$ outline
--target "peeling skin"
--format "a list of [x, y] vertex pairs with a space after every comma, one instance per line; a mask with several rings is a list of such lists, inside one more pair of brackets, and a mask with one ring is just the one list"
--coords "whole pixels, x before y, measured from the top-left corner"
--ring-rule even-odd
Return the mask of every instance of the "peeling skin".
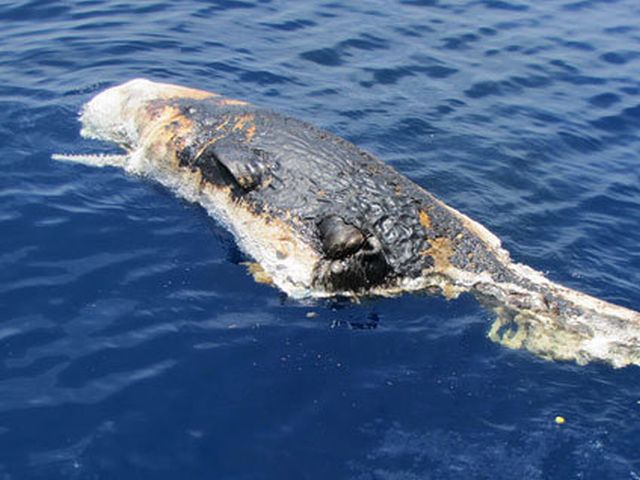
[[243, 106], [248, 105], [248, 103], [244, 101], [241, 100], [231, 99], [224, 98], [224, 99], [219, 100], [220, 105], [229, 106]]
[[440, 273], [445, 274], [451, 267], [450, 259], [454, 252], [451, 240], [443, 237], [440, 237], [429, 240], [430, 248], [423, 252], [425, 255], [429, 255], [434, 260], [434, 271]]
[[259, 263], [253, 262], [245, 262], [244, 265], [246, 265], [248, 271], [252, 276], [257, 283], [269, 285], [273, 285], [273, 279], [263, 268]]
[[[430, 229], [431, 227], [431, 220], [427, 212], [423, 210], [419, 210], [419, 220], [421, 225], [426, 229]], [[400, 191], [396, 193], [400, 194]]]
[[[509, 348], [525, 349], [543, 358], [578, 362], [603, 361], [617, 367], [640, 363], [640, 314], [554, 283], [537, 271], [512, 261], [498, 238], [480, 224], [447, 205], [382, 162], [348, 142], [312, 125], [208, 92], [138, 79], [102, 92], [84, 106], [81, 116], [83, 136], [111, 142], [123, 148], [123, 155], [54, 155], [55, 159], [101, 166], [114, 165], [132, 173], [155, 179], [185, 198], [199, 204], [233, 233], [241, 249], [256, 261], [248, 266], [256, 281], [272, 284], [295, 298], [343, 295], [357, 300], [364, 296], [392, 296], [407, 292], [438, 291], [450, 299], [468, 291], [497, 316], [487, 336]], [[326, 218], [340, 218], [333, 224], [332, 237], [324, 236], [318, 226]], [[357, 243], [343, 243], [350, 250], [341, 252], [341, 240], [355, 238]], [[330, 252], [325, 250], [326, 238], [337, 238]]]

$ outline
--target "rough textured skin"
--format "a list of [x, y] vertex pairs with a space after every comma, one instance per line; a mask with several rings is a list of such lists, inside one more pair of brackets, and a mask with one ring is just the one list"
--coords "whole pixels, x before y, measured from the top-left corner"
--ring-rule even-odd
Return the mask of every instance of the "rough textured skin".
[[640, 314], [551, 282], [538, 272], [512, 261], [498, 239], [482, 226], [447, 205], [376, 158], [343, 139], [304, 122], [203, 91], [138, 79], [102, 92], [85, 105], [81, 118], [83, 136], [113, 142], [125, 149], [126, 155], [58, 155], [54, 158], [99, 166], [112, 165], [156, 179], [192, 201], [198, 202], [233, 231], [241, 247], [258, 262], [251, 270], [259, 281], [271, 282], [293, 296], [364, 295], [392, 295], [415, 290], [436, 290], [450, 298], [469, 291], [498, 314], [489, 337], [511, 348], [525, 348], [545, 358], [574, 360], [581, 363], [597, 359], [618, 366], [640, 363]]
[[[348, 285], [336, 277], [332, 280], [320, 274], [319, 282], [338, 283], [340, 289], [359, 291], [375, 284], [392, 282], [398, 277], [416, 278], [439, 263], [449, 262], [457, 268], [475, 272], [486, 272], [496, 279], [505, 280], [513, 277], [478, 238], [430, 194], [379, 160], [343, 139], [304, 122], [269, 111], [243, 105], [228, 105], [216, 98], [197, 101], [181, 100], [172, 103], [193, 124], [189, 141], [177, 139], [178, 157], [182, 166], [200, 170], [207, 182], [232, 184], [238, 197], [243, 197], [255, 212], [266, 213], [295, 225], [317, 249], [322, 250], [322, 236], [318, 226], [323, 219], [336, 216], [360, 230], [367, 237], [375, 237], [380, 243], [383, 257], [388, 267], [385, 278], [356, 278]], [[234, 183], [232, 177], [244, 178], [231, 164], [228, 175], [220, 170], [220, 163], [230, 164], [234, 163], [253, 163], [255, 172], [250, 180], [245, 179], [248, 189]]]

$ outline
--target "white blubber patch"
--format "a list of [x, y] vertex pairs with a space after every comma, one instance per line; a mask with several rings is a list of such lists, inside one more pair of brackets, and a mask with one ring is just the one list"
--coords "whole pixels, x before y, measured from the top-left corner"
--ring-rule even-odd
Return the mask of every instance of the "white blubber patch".
[[152, 98], [154, 92], [153, 83], [142, 79], [137, 79], [126, 83], [120, 87], [108, 89], [97, 95], [83, 107], [80, 116], [80, 120], [82, 124], [81, 135], [86, 138], [101, 140], [106, 140], [123, 145], [135, 145], [139, 139], [136, 113], [144, 102]]
[[199, 90], [168, 84], [153, 82], [142, 78], [138, 78], [101, 92], [83, 106], [80, 116], [80, 120], [82, 124], [81, 135], [86, 138], [108, 141], [132, 148], [140, 144], [147, 124], [146, 112], [145, 107], [149, 101], [170, 98], [194, 98], [199, 99], [215, 96], [215, 94]]

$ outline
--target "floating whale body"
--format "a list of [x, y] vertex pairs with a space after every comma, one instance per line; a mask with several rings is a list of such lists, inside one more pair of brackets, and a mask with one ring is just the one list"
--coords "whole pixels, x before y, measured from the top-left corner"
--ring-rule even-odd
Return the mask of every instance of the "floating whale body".
[[293, 297], [388, 296], [417, 291], [437, 292], [451, 299], [468, 291], [497, 314], [488, 337], [512, 348], [524, 348], [544, 358], [576, 361], [581, 364], [596, 360], [618, 367], [640, 363], [640, 314], [551, 282], [537, 271], [512, 261], [498, 238], [481, 225], [452, 208], [381, 161], [339, 137], [304, 122], [236, 100], [200, 90], [137, 79], [101, 92], [83, 107], [80, 117], [83, 137], [111, 142], [124, 149], [121, 155], [54, 155], [53, 159], [77, 162], [95, 166], [113, 166], [160, 182], [184, 198], [202, 205], [208, 213], [232, 231], [241, 249], [255, 260], [250, 270], [259, 281], [269, 282]]

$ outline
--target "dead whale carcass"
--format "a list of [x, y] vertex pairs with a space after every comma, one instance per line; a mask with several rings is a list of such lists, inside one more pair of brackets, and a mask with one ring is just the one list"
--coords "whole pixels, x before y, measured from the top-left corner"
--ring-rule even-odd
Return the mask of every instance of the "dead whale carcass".
[[204, 91], [137, 79], [101, 92], [85, 105], [81, 114], [82, 136], [113, 142], [125, 151], [120, 155], [54, 155], [55, 159], [80, 162], [96, 166], [113, 165], [157, 180], [191, 201], [197, 202], [233, 232], [241, 248], [256, 261], [262, 276], [293, 297], [392, 295], [408, 291], [435, 290], [450, 298], [469, 291], [497, 312], [497, 319], [488, 336], [510, 347], [525, 348], [543, 357], [584, 362], [597, 359], [618, 366], [640, 363], [640, 314], [551, 282], [540, 273], [512, 261], [497, 237], [478, 223], [450, 207], [379, 160], [340, 137], [293, 118]]

